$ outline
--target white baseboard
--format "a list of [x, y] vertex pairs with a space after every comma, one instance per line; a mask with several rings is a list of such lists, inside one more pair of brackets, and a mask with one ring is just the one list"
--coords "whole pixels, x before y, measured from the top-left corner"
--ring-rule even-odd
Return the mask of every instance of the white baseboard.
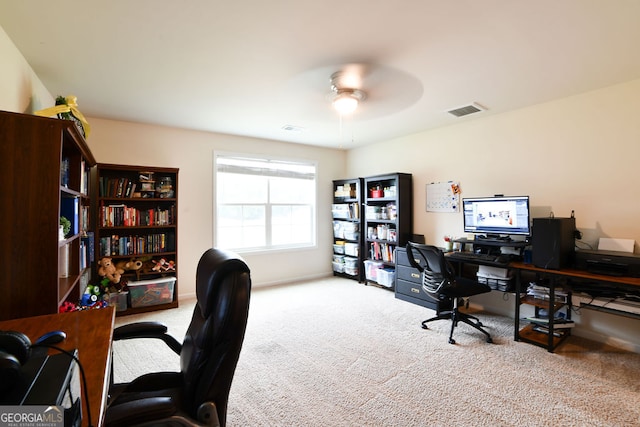
[[605, 344], [628, 351], [636, 353], [640, 353], [640, 345], [618, 338], [605, 335], [594, 331], [581, 328], [580, 329], [579, 325], [572, 330], [572, 335], [580, 336], [581, 337]]

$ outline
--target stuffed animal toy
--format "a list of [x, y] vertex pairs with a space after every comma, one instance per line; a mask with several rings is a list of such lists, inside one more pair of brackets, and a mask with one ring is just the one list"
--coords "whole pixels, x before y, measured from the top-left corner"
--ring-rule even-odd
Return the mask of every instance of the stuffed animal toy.
[[136, 260], [135, 258], [132, 258], [128, 261], [121, 261], [116, 264], [116, 270], [131, 271], [136, 271], [142, 268], [143, 264], [144, 263], [140, 260]]
[[175, 261], [171, 260], [167, 262], [164, 267], [165, 267], [164, 271], [175, 271]]
[[102, 277], [109, 279], [109, 281], [115, 284], [119, 283], [121, 278], [122, 273], [125, 271], [117, 268], [112, 262], [112, 258], [108, 257], [102, 257], [98, 262], [98, 274]]
[[162, 258], [158, 260], [153, 260], [151, 261], [155, 264], [151, 271], [162, 272], [171, 271], [175, 271], [175, 262], [173, 261], [168, 261], [163, 258]]
[[116, 269], [120, 269], [126, 272], [135, 272], [137, 280], [141, 279], [140, 278], [140, 274], [142, 270], [143, 266], [143, 262], [138, 259], [132, 258], [128, 261], [121, 261], [116, 264]]
[[78, 310], [78, 307], [74, 303], [67, 301], [65, 301], [59, 308], [59, 312], [62, 313], [70, 312]]

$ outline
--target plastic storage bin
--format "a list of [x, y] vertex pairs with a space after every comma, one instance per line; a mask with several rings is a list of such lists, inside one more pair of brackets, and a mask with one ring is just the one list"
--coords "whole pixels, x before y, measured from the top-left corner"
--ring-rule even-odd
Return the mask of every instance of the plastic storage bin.
[[344, 273], [353, 276], [357, 276], [359, 273], [359, 271], [357, 267], [349, 267], [345, 266]]
[[359, 245], [356, 243], [345, 243], [344, 248], [344, 254], [346, 255], [353, 256], [357, 257], [359, 254]]
[[117, 311], [124, 311], [128, 308], [127, 302], [128, 292], [126, 291], [116, 293], [108, 293], [103, 296], [103, 300], [110, 306], [114, 306]]
[[133, 308], [150, 306], [171, 303], [173, 300], [174, 286], [176, 281], [176, 277], [164, 277], [162, 278], [152, 279], [141, 281], [132, 281], [128, 283], [131, 307]]
[[350, 218], [350, 216], [349, 205], [343, 204], [333, 204], [332, 207], [332, 212], [333, 218], [338, 219], [346, 219]]
[[508, 277], [504, 278], [487, 275], [484, 275], [479, 272], [477, 275], [477, 280], [479, 283], [486, 284], [493, 290], [497, 290], [505, 292], [512, 291], [514, 288], [512, 277]]
[[383, 268], [377, 270], [377, 283], [383, 286], [388, 287], [393, 287], [394, 283], [395, 275], [395, 270], [390, 268]]
[[384, 263], [370, 260], [364, 260], [365, 275], [367, 280], [373, 281], [377, 281], [377, 272], [384, 267]]

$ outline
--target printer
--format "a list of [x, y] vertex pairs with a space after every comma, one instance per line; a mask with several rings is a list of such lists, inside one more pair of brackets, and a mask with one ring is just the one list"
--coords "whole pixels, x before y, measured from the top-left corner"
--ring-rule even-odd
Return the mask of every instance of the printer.
[[640, 254], [636, 254], [627, 252], [606, 250], [585, 250], [581, 249], [575, 251], [575, 269], [584, 270], [595, 274], [599, 274], [615, 276], [636, 277], [640, 277]]

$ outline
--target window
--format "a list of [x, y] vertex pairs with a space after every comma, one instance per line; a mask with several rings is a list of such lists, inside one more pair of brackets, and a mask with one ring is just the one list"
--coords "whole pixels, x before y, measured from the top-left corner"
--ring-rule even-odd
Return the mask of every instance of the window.
[[315, 245], [316, 164], [308, 162], [285, 161], [265, 158], [254, 158], [242, 155], [214, 154], [215, 179], [215, 233], [214, 240], [218, 247], [237, 250], [262, 250], [306, 247]]

